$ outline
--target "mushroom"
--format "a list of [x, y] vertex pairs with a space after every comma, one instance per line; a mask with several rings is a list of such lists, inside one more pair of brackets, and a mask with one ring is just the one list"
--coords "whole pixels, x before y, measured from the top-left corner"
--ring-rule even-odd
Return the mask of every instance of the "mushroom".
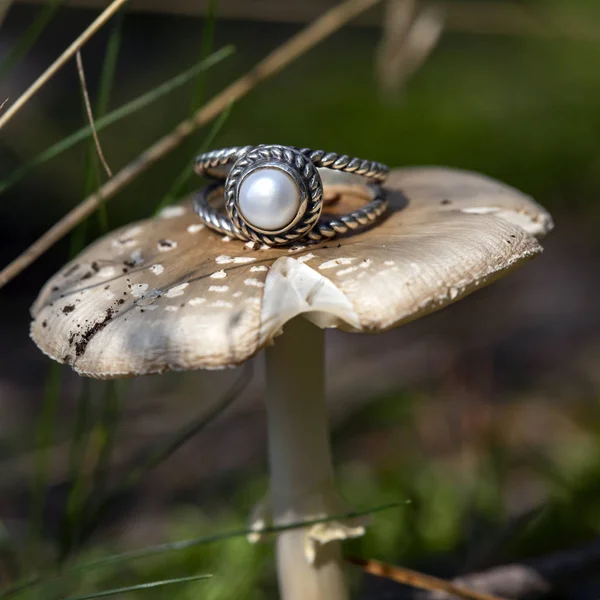
[[[324, 394], [324, 328], [334, 327], [351, 332], [380, 332], [424, 316], [458, 300], [506, 274], [542, 250], [536, 238], [553, 228], [549, 214], [529, 197], [512, 188], [478, 174], [443, 168], [396, 169], [389, 176], [390, 209], [385, 219], [371, 229], [328, 242], [276, 248], [260, 247], [216, 234], [199, 222], [189, 202], [165, 208], [159, 216], [119, 229], [91, 245], [46, 284], [33, 307], [32, 338], [45, 354], [89, 377], [114, 378], [176, 370], [234, 367], [266, 348], [268, 434], [270, 471], [270, 507], [275, 525], [345, 514], [345, 509], [335, 487]], [[281, 596], [286, 600], [342, 600], [347, 597], [339, 541], [364, 534], [364, 522], [329, 521], [277, 534], [277, 560]], [[329, 210], [347, 210], [362, 188], [353, 184], [352, 176], [335, 176], [326, 181]], [[265, 504], [254, 516], [253, 527], [258, 533], [267, 521]]]

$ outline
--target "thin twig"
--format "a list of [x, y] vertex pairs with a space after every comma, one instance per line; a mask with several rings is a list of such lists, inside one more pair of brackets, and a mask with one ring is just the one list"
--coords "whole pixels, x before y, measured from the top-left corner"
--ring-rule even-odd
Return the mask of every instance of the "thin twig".
[[195, 113], [193, 117], [182, 122], [169, 134], [159, 140], [102, 186], [93, 194], [88, 197], [61, 219], [0, 273], [0, 289], [32, 263], [54, 244], [68, 233], [81, 221], [92, 214], [101, 203], [111, 198], [156, 162], [177, 147], [198, 128], [211, 121], [231, 104], [244, 96], [260, 83], [279, 72], [294, 60], [336, 31], [345, 24], [364, 11], [377, 4], [380, 0], [346, 0], [324, 14], [297, 34], [285, 42], [244, 75], [220, 92]]
[[65, 65], [86, 42], [129, 0], [114, 0], [97, 18], [58, 58], [18, 99], [4, 115], [0, 119], [0, 130], [54, 75], [61, 67]]
[[81, 52], [78, 50], [76, 54], [76, 60], [78, 73], [81, 85], [82, 93], [87, 114], [96, 148], [98, 155], [105, 170], [109, 177], [112, 177], [112, 172], [106, 160], [102, 149], [100, 143], [95, 125], [92, 109], [91, 105], [82, 61]]
[[435, 577], [427, 575], [408, 569], [384, 563], [370, 559], [365, 559], [354, 557], [347, 557], [346, 561], [360, 567], [367, 573], [377, 576], [386, 578], [402, 584], [421, 589], [438, 592], [444, 592], [465, 600], [503, 600], [499, 597], [469, 589]]
[[6, 98], [0, 105], [0, 109], [1, 111], [7, 102], [8, 102], [9, 98]]
[[[496, 566], [484, 571], [464, 575], [452, 580], [453, 584], [488, 593], [521, 600], [539, 600], [543, 598], [555, 597], [561, 590], [586, 581], [588, 575], [592, 576], [600, 572], [600, 538], [580, 546], [564, 550], [548, 555], [510, 564]], [[442, 592], [421, 591], [417, 592], [395, 586], [394, 589], [381, 587], [380, 593], [366, 593], [363, 598], [371, 600], [386, 600], [392, 598], [396, 600], [450, 600], [451, 596]]]

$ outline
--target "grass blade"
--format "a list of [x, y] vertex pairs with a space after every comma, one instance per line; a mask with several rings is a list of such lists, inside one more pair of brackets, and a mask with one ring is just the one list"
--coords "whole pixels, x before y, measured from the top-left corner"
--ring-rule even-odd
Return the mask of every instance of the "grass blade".
[[[214, 42], [214, 38], [216, 18], [216, 10], [217, 0], [209, 0], [202, 35], [202, 40], [199, 60], [205, 60], [212, 52]], [[191, 101], [190, 111], [192, 115], [200, 106], [203, 101], [205, 94], [206, 77], [204, 72], [200, 72], [196, 78]]]
[[0, 64], [0, 82], [4, 80], [8, 74], [26, 55], [33, 46], [46, 27], [52, 20], [65, 0], [51, 0], [45, 4], [33, 22]]
[[[115, 23], [111, 30], [105, 53], [100, 80], [96, 113], [99, 118], [103, 117], [107, 108], [114, 78], [121, 39], [122, 25], [124, 18], [123, 13], [119, 13], [116, 17]], [[90, 142], [85, 154], [84, 177], [84, 195], [91, 193], [101, 185], [100, 169], [94, 143]], [[70, 256], [73, 257], [81, 251], [86, 245], [86, 234], [88, 227], [88, 223], [85, 219], [74, 231], [70, 241]], [[101, 231], [106, 232], [109, 227], [106, 207], [104, 203], [98, 206], [97, 213]], [[96, 128], [94, 122], [94, 126], [89, 125], [93, 137]], [[84, 98], [84, 120], [86, 109]], [[82, 90], [84, 97], [86, 90]]]
[[107, 43], [100, 79], [98, 94], [98, 99], [96, 105], [96, 117], [97, 119], [105, 115], [108, 107], [113, 86], [122, 39], [122, 30], [124, 19], [124, 12], [121, 12], [116, 15], [114, 24], [111, 30], [110, 36]]
[[[151, 557], [169, 552], [177, 551], [246, 536], [257, 533], [255, 529], [245, 528], [238, 530], [157, 545], [113, 555], [77, 564], [64, 569], [57, 573], [33, 577], [6, 590], [0, 596], [4, 600], [22, 592], [45, 584], [52, 580], [80, 572], [104, 567], [112, 564]], [[355, 511], [329, 517], [298, 522], [277, 526], [267, 526], [259, 532], [265, 534], [276, 533], [323, 523], [339, 520], [353, 519], [378, 513], [410, 504], [410, 500], [384, 504], [361, 511]]]
[[43, 516], [45, 505], [45, 494], [48, 477], [49, 457], [49, 447], [52, 441], [54, 427], [61, 391], [62, 369], [58, 363], [52, 363], [46, 382], [43, 401], [42, 410], [37, 425], [36, 446], [37, 444], [35, 472], [32, 491], [30, 524], [25, 554], [27, 562], [33, 564], [32, 560], [33, 544], [41, 536], [43, 524]]
[[[246, 537], [250, 534], [256, 533], [255, 529], [245, 528], [228, 532], [153, 546], [138, 550], [131, 551], [99, 559], [73, 567], [72, 571], [84, 570], [95, 568], [116, 562], [140, 559], [172, 551], [178, 551], [206, 544], [218, 542], [241, 537]], [[410, 502], [403, 501], [383, 505], [362, 511], [355, 511], [329, 517], [305, 521], [296, 522], [286, 525], [266, 527], [259, 533], [263, 534], [276, 533], [331, 521], [352, 519], [373, 514], [408, 504]]]
[[208, 579], [213, 576], [209, 574], [203, 574], [201, 575], [190, 576], [146, 583], [125, 587], [102, 591], [86, 595], [66, 598], [65, 600], [91, 600], [97, 598], [112, 596], [118, 594], [144, 590], [176, 584]]
[[[157, 206], [155, 212], [157, 213], [166, 206], [170, 205], [180, 197], [188, 182], [194, 173], [194, 166], [193, 161], [189, 161], [177, 177], [170, 189]], [[204, 152], [210, 148], [226, 122], [232, 110], [232, 105], [230, 105], [216, 119], [197, 154]]]
[[[194, 78], [197, 74], [214, 66], [234, 53], [234, 46], [225, 46], [205, 60], [200, 62], [164, 83], [104, 116], [96, 120], [96, 131], [100, 131], [106, 127], [144, 108], [185, 84]], [[33, 159], [12, 173], [0, 183], [0, 194], [21, 180], [30, 172], [37, 167], [42, 165], [92, 135], [92, 130], [90, 125], [82, 128], [48, 148]]]
[[[86, 477], [85, 466], [89, 437], [90, 427], [89, 405], [91, 400], [91, 382], [84, 379], [82, 396], [78, 403], [78, 412], [73, 439], [70, 450], [69, 469], [69, 479], [72, 483], [63, 517], [63, 528], [64, 534], [61, 540], [61, 555], [65, 555], [79, 545], [85, 515], [87, 493], [89, 485]], [[124, 13], [120, 12], [116, 17], [107, 43], [100, 78], [96, 114], [98, 118], [103, 117], [107, 109], [113, 85], [121, 42]], [[100, 185], [100, 175], [94, 146], [91, 142], [86, 151], [84, 196]], [[85, 244], [87, 220], [81, 223], [71, 238], [71, 258], [80, 251]], [[98, 206], [99, 225], [103, 231], [109, 230], [105, 204]]]
[[80, 525], [85, 503], [85, 494], [87, 485], [85, 473], [85, 467], [89, 438], [91, 417], [90, 413], [91, 395], [91, 380], [85, 378], [82, 383], [82, 392], [77, 404], [77, 415], [69, 453], [69, 481], [72, 482], [67, 501], [62, 528], [64, 532], [61, 542], [62, 547], [73, 547], [77, 545], [80, 534]]
[[[96, 120], [102, 118], [107, 112], [115, 76], [119, 53], [121, 46], [124, 17], [124, 12], [121, 12], [116, 15], [114, 24], [111, 30], [110, 36], [106, 47], [99, 85], [98, 98], [96, 105]], [[109, 228], [106, 206], [103, 202], [98, 208], [97, 214], [101, 231], [106, 232]]]
[[[204, 60], [211, 54], [213, 45], [216, 17], [216, 0], [209, 0], [201, 38], [200, 54], [199, 59]], [[159, 212], [163, 208], [171, 204], [179, 198], [193, 174], [193, 164], [190, 160], [174, 180], [169, 190], [156, 206], [155, 212]], [[190, 105], [190, 117], [201, 105], [205, 94], [206, 82], [206, 72], [202, 72], [195, 78]], [[225, 119], [221, 120], [221, 114], [202, 145], [202, 151], [208, 149], [224, 123]], [[192, 155], [197, 134], [185, 142], [186, 153]]]
[[[239, 396], [251, 380], [252, 372], [252, 366], [247, 363], [241, 375], [231, 388], [213, 408], [182, 428], [174, 437], [162, 446], [151, 452], [135, 467], [126, 475], [123, 481], [119, 483], [108, 493], [104, 494], [102, 487], [95, 485], [92, 492], [92, 498], [100, 498], [95, 504], [93, 512], [88, 518], [84, 528], [86, 534], [92, 531], [95, 525], [94, 521], [98, 521], [112, 502], [138, 483], [147, 473], [161, 464], [189, 440], [203, 430], [230, 406]], [[107, 465], [99, 466], [98, 473], [102, 474], [106, 472]]]
[[94, 474], [93, 493], [94, 497], [98, 497], [104, 494], [104, 489], [106, 485], [106, 477], [113, 450], [117, 424], [120, 416], [122, 403], [122, 394], [117, 382], [112, 381], [108, 382], [103, 405], [103, 409], [100, 426], [95, 437], [98, 458]]

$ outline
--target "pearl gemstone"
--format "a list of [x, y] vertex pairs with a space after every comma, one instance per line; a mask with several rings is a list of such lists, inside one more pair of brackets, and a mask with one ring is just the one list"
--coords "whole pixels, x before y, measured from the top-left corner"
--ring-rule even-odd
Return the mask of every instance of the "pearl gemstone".
[[295, 182], [285, 171], [276, 168], [267, 167], [258, 169], [246, 176], [239, 187], [238, 196], [238, 207], [243, 217], [250, 225], [266, 231], [275, 231], [283, 229], [295, 219], [300, 205], [300, 192]]

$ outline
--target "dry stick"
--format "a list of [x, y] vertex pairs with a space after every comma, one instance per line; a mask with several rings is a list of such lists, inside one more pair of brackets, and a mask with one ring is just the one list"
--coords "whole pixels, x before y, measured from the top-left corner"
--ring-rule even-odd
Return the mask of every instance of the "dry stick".
[[280, 46], [248, 72], [215, 96], [189, 119], [182, 122], [169, 134], [159, 140], [102, 186], [96, 192], [85, 199], [44, 234], [23, 253], [0, 272], [0, 289], [21, 272], [84, 219], [92, 214], [101, 203], [109, 199], [161, 158], [181, 144], [190, 134], [213, 119], [233, 102], [237, 101], [253, 89], [256, 85], [279, 72], [287, 65], [333, 33], [362, 12], [377, 4], [381, 0], [346, 0], [324, 14]]
[[5, 114], [0, 119], [0, 129], [32, 98], [34, 94], [53, 77], [55, 73], [73, 57], [80, 47], [84, 45], [128, 0], [114, 0], [98, 17], [59, 57], [17, 100]]
[[106, 160], [103, 152], [100, 143], [96, 129], [91, 105], [82, 61], [81, 52], [78, 50], [76, 54], [76, 58], [77, 68], [82, 90], [83, 97], [90, 126], [98, 155], [105, 170], [110, 178], [112, 176], [112, 172]]
[[370, 559], [365, 559], [354, 557], [347, 557], [346, 561], [360, 567], [367, 573], [377, 576], [386, 578], [402, 584], [430, 591], [440, 592], [444, 592], [466, 600], [503, 600], [502, 598], [474, 590], [443, 580], [408, 569], [384, 563]]

